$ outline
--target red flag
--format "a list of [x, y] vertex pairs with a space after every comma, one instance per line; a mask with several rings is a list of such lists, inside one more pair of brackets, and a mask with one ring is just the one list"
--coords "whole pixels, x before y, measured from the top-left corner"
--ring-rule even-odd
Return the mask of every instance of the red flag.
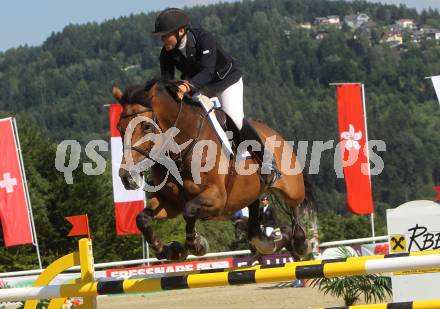
[[90, 238], [89, 226], [88, 221], [88, 216], [86, 213], [85, 215], [81, 215], [65, 217], [65, 219], [71, 223], [72, 224], [72, 228], [67, 236], [73, 236], [86, 235]]
[[0, 157], [0, 218], [2, 226], [5, 246], [13, 246], [23, 244], [32, 244], [32, 235], [29, 215], [23, 179], [13, 126], [12, 118], [8, 118], [0, 120], [0, 148], [1, 152]]
[[344, 173], [346, 185], [348, 209], [353, 213], [358, 214], [369, 214], [373, 212], [372, 194], [369, 170], [368, 150], [366, 146], [366, 131], [364, 117], [362, 88], [362, 84], [344, 84], [337, 86], [338, 106], [338, 120], [341, 143], [342, 159], [347, 162], [347, 166], [344, 166]]
[[119, 176], [119, 169], [123, 153], [122, 139], [118, 130], [117, 125], [122, 108], [121, 104], [110, 104], [110, 124], [111, 146], [112, 168], [112, 175], [114, 199], [115, 211], [116, 229], [117, 235], [123, 236], [121, 235], [141, 234], [136, 225], [136, 216], [144, 209], [144, 198], [145, 194], [142, 189], [134, 190], [126, 190], [123, 185]]
[[436, 186], [438, 187], [434, 187], [434, 188], [437, 193], [437, 195], [434, 200], [440, 201], [440, 186]]

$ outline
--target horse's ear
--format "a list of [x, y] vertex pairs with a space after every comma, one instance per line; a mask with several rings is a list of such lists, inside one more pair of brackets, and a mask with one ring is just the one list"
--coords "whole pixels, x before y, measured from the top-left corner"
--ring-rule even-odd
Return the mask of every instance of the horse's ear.
[[121, 102], [123, 94], [123, 93], [120, 89], [120, 88], [115, 85], [113, 85], [112, 90], [113, 95], [115, 99], [119, 102]]

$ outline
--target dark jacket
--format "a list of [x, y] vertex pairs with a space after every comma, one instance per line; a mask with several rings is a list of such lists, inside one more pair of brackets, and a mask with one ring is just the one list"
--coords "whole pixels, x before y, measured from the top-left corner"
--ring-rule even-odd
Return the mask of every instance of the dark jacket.
[[187, 33], [186, 52], [186, 56], [183, 55], [178, 48], [168, 51], [163, 47], [160, 56], [160, 60], [161, 74], [164, 79], [171, 80], [175, 78], [175, 67], [182, 73], [181, 78], [189, 81], [195, 87], [212, 95], [223, 91], [241, 78], [241, 73], [235, 60], [223, 50], [215, 38], [208, 32], [200, 28], [189, 29]]
[[273, 206], [269, 204], [266, 210], [267, 211], [264, 211], [264, 207], [262, 205], [259, 209], [259, 216], [260, 224], [264, 226], [265, 227], [271, 227], [275, 228], [278, 226], [277, 221], [275, 210]]

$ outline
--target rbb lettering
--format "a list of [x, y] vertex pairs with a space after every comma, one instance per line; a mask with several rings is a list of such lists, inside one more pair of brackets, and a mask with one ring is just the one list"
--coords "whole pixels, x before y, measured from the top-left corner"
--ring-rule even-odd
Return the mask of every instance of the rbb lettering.
[[440, 249], [440, 232], [432, 233], [428, 232], [428, 228], [423, 226], [416, 225], [416, 226], [407, 230], [412, 233], [408, 249], [410, 252], [413, 245], [417, 247], [419, 251], [432, 250]]

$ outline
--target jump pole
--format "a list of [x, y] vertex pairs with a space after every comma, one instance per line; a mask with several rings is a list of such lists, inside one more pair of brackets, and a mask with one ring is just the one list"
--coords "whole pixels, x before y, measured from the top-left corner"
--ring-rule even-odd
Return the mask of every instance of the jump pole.
[[0, 290], [0, 302], [7, 301], [15, 301], [29, 299], [39, 299], [69, 297], [94, 297], [101, 295], [147, 292], [167, 290], [223, 286], [241, 284], [251, 284], [268, 282], [291, 281], [298, 279], [328, 278], [346, 276], [352, 276], [401, 271], [425, 270], [440, 267], [440, 255], [437, 250], [435, 253], [411, 254], [390, 258], [378, 257], [368, 259], [364, 257], [337, 260], [332, 260], [313, 262], [288, 263], [284, 265], [269, 265], [261, 266], [257, 269], [252, 269], [229, 271], [206, 270], [199, 273], [157, 278], [122, 279], [118, 280], [106, 280], [94, 282], [45, 286], [46, 287], [17, 288]]
[[319, 308], [322, 309], [391, 309], [389, 308], [396, 309], [436, 309], [440, 308], [440, 300], [430, 300], [426, 301], [420, 301], [402, 302], [383, 304], [375, 304], [361, 305], [349, 306], [335, 307]]

